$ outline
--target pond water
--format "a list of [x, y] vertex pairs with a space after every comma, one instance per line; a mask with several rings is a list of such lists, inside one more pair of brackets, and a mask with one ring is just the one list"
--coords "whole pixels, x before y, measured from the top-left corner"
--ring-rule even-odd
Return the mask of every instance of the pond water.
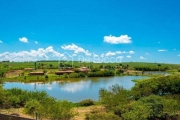
[[55, 81], [50, 83], [27, 83], [13, 82], [9, 82], [5, 83], [4, 87], [5, 89], [14, 88], [20, 88], [25, 90], [36, 91], [36, 90], [41, 91], [46, 91], [49, 95], [58, 99], [67, 100], [73, 102], [78, 102], [82, 100], [87, 99], [98, 100], [99, 95], [99, 91], [101, 88], [105, 88], [107, 89], [111, 86], [117, 84], [127, 89], [130, 89], [136, 84], [130, 80], [137, 79], [139, 79], [148, 78], [144, 76], [123, 76], [121, 77], [105, 77], [93, 78], [89, 78], [71, 79], [71, 81], [65, 80], [66, 82]]

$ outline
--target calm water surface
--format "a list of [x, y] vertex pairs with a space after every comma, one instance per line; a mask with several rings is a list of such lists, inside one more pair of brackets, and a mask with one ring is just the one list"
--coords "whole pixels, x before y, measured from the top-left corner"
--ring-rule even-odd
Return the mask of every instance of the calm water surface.
[[121, 77], [110, 77], [92, 78], [88, 78], [74, 79], [74, 80], [70, 82], [67, 79], [66, 81], [68, 82], [60, 82], [56, 81], [49, 83], [25, 83], [13, 82], [9, 82], [5, 83], [4, 88], [8, 89], [11, 88], [20, 88], [25, 90], [36, 91], [34, 90], [42, 91], [42, 90], [46, 91], [49, 95], [58, 99], [64, 99], [73, 102], [78, 102], [82, 100], [87, 99], [89, 98], [94, 100], [98, 100], [99, 92], [100, 89], [102, 88], [106, 88], [106, 89], [113, 85], [117, 84], [124, 87], [124, 88], [129, 89], [133, 87], [135, 83], [130, 80], [137, 79], [139, 79], [148, 78], [144, 76], [123, 76]]

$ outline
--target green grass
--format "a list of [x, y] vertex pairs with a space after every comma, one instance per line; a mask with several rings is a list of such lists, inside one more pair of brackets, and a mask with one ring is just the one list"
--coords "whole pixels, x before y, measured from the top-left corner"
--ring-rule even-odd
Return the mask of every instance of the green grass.
[[[73, 64], [73, 66], [79, 66], [77, 67], [84, 66], [88, 66], [86, 67], [90, 66], [99, 67], [101, 65], [105, 66], [106, 65], [110, 65], [115, 66], [121, 64], [125, 66], [128, 65], [130, 70], [131, 69], [132, 69], [137, 66], [153, 67], [157, 67], [157, 64], [161, 64], [161, 66], [167, 66], [171, 69], [176, 69], [180, 68], [180, 65], [178, 64], [172, 64], [158, 63], [154, 63], [138, 62], [130, 62], [114, 63], [92, 63], [92, 62], [90, 63], [74, 61]], [[7, 70], [18, 70], [26, 68], [34, 68], [34, 62], [0, 62], [0, 69]], [[57, 69], [58, 69], [58, 66], [59, 62], [57, 61], [49, 61], [43, 62], [39, 61], [35, 63], [37, 64], [36, 65], [38, 69], [50, 69], [50, 65], [52, 65], [52, 68]], [[62, 63], [70, 64], [73, 62], [63, 62]]]

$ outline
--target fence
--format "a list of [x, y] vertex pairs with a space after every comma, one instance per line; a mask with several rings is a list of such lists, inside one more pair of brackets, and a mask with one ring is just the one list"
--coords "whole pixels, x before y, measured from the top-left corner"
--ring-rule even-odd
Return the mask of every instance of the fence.
[[27, 118], [16, 116], [3, 114], [0, 114], [0, 120], [36, 120], [34, 119]]

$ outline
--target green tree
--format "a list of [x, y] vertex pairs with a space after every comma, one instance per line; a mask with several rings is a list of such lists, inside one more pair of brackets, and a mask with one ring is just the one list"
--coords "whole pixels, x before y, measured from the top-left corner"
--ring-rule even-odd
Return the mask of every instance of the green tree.
[[33, 99], [29, 101], [28, 100], [24, 107], [25, 114], [26, 113], [32, 115], [37, 112], [40, 112], [41, 104], [36, 100]]
[[49, 117], [52, 119], [57, 119], [68, 120], [74, 117], [76, 113], [72, 110], [73, 107], [72, 106], [69, 102], [65, 101], [56, 101], [53, 105], [52, 103], [49, 113]]
[[153, 95], [151, 95], [147, 97], [144, 97], [133, 103], [131, 110], [123, 114], [122, 115], [125, 120], [143, 120], [154, 119], [160, 117], [160, 118], [163, 117], [163, 98], [159, 96]]
[[99, 92], [100, 96], [99, 97], [100, 101], [105, 107], [108, 111], [110, 110], [114, 110], [117, 108], [114, 108], [120, 104], [124, 104], [124, 105], [129, 103], [131, 96], [131, 95], [130, 91], [126, 90], [122, 87], [118, 85], [113, 85], [113, 86], [108, 89], [110, 90], [105, 89], [101, 89]]

